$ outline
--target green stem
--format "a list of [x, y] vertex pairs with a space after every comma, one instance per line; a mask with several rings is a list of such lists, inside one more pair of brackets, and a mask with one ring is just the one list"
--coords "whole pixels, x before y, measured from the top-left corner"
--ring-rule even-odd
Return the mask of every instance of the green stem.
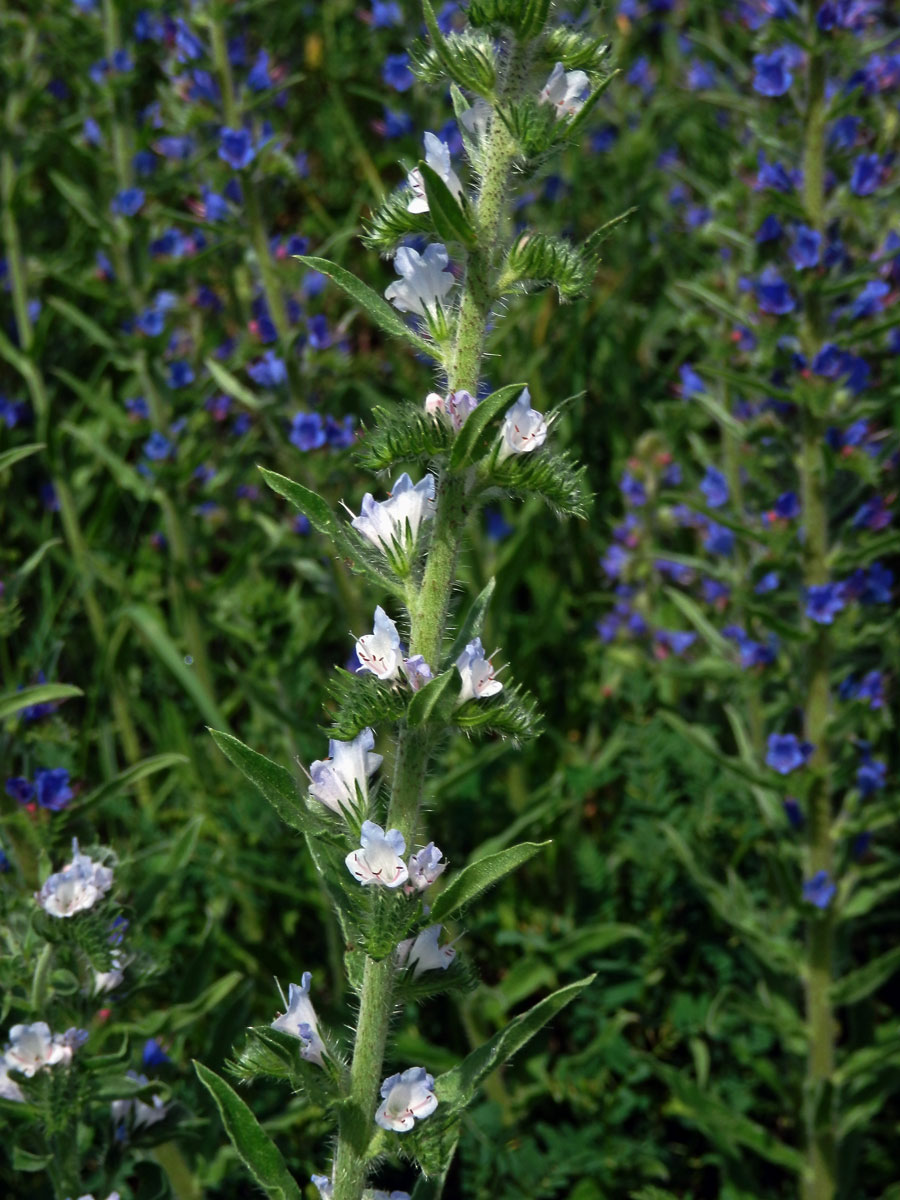
[[[503, 122], [495, 114], [486, 139], [481, 187], [474, 213], [479, 245], [468, 258], [455, 334], [446, 365], [448, 389], [477, 391], [489, 315], [496, 299], [493, 277], [498, 241], [509, 206], [509, 180], [514, 154], [511, 138]], [[350, 1092], [342, 1111], [334, 1170], [334, 1200], [360, 1200], [366, 1182], [367, 1152], [383, 1069], [384, 1050], [392, 1006], [394, 969], [390, 958], [377, 962], [367, 957], [350, 1076]], [[442, 665], [444, 635], [467, 511], [468, 472], [453, 474], [445, 470], [439, 479], [430, 542], [421, 584], [408, 587], [407, 604], [410, 620], [410, 653], [422, 655], [436, 673]], [[399, 829], [410, 847], [415, 839], [430, 750], [429, 734], [423, 729], [412, 730], [403, 725], [398, 735], [387, 827]], [[501, 94], [503, 100], [515, 97], [524, 85], [528, 62], [527, 48], [517, 45], [511, 49]]]
[[[833, 1122], [820, 1114], [829, 1107], [820, 1103], [822, 1090], [830, 1085], [834, 1067], [835, 1020], [830, 996], [833, 979], [834, 922], [829, 908], [808, 921], [805, 997], [809, 1044], [806, 1084], [806, 1168], [802, 1189], [803, 1200], [833, 1200], [836, 1187], [836, 1140]], [[804, 736], [816, 747], [810, 762], [812, 779], [807, 808], [808, 825], [807, 862], [810, 875], [833, 868], [832, 808], [827, 738], [830, 707], [829, 661], [830, 641], [827, 627], [819, 625], [809, 656], [811, 668], [805, 707]], [[804, 518], [804, 585], [820, 585], [828, 581], [828, 523], [825, 492], [824, 421], [807, 407], [802, 414], [802, 443], [799, 466]], [[827, 113], [824, 58], [820, 51], [810, 57], [805, 128], [803, 201], [809, 223], [821, 233], [825, 226], [825, 125]], [[806, 300], [805, 329], [806, 350], [814, 354], [823, 334], [818, 298], [812, 291]]]

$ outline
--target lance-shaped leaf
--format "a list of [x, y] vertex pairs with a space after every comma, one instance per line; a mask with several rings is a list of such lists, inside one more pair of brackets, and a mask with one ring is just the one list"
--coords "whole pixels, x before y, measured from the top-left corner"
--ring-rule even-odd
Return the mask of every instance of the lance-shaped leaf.
[[4, 453], [0, 454], [0, 472], [4, 471], [12, 466], [17, 462], [22, 460], [36, 453], [45, 448], [45, 443], [32, 443], [5, 451]]
[[407, 722], [410, 728], [416, 728], [427, 723], [446, 725], [462, 686], [461, 678], [455, 664], [424, 685], [411, 699], [407, 712]]
[[331, 540], [339, 554], [347, 560], [352, 570], [368, 575], [375, 582], [398, 597], [403, 598], [402, 587], [398, 580], [383, 569], [383, 558], [350, 528], [337, 518], [326, 501], [315, 492], [279, 474], [260, 467], [260, 471], [269, 487], [296, 506], [308, 519], [313, 527]]
[[507, 1062], [565, 1007], [593, 983], [596, 975], [591, 975], [553, 993], [526, 1012], [518, 1016], [502, 1030], [466, 1057], [463, 1062], [437, 1078], [434, 1089], [439, 1101], [437, 1110], [412, 1133], [404, 1134], [404, 1145], [409, 1144], [426, 1174], [440, 1175], [447, 1170], [458, 1140], [461, 1116], [487, 1077], [498, 1067]]
[[710, 649], [729, 661], [733, 658], [733, 648], [714, 625], [710, 621], [692, 598], [675, 588], [665, 587], [664, 592], [672, 602], [681, 612], [707, 643]]
[[897, 946], [837, 980], [831, 988], [833, 1002], [840, 1005], [853, 1004], [865, 998], [884, 984], [896, 971], [900, 970], [900, 946]]
[[251, 410], [259, 411], [263, 406], [258, 396], [246, 386], [231, 372], [224, 367], [213, 356], [208, 356], [203, 362], [216, 384], [226, 393]]
[[586, 469], [577, 465], [571, 454], [548, 452], [545, 446], [541, 451], [524, 454], [513, 454], [501, 462], [494, 462], [483, 477], [485, 484], [523, 498], [538, 496], [558, 515], [585, 518], [588, 514], [590, 495], [588, 491]]
[[421, 405], [405, 404], [389, 409], [377, 407], [372, 412], [374, 425], [359, 445], [356, 455], [357, 462], [365, 469], [373, 471], [385, 470], [400, 462], [427, 461], [447, 452], [453, 443], [453, 431], [449, 423], [425, 412]]
[[451, 468], [457, 470], [467, 465], [489, 449], [496, 435], [493, 425], [508, 408], [527, 385], [523, 383], [515, 383], [500, 388], [483, 399], [467, 417], [453, 444], [450, 462]]
[[624, 222], [637, 211], [637, 207], [632, 207], [605, 223], [592, 233], [584, 242], [581, 248], [584, 254], [595, 263], [599, 261], [599, 250], [602, 245], [615, 231]]
[[290, 1174], [279, 1150], [260, 1125], [250, 1109], [227, 1082], [196, 1060], [194, 1066], [199, 1079], [210, 1093], [218, 1109], [226, 1131], [240, 1158], [255, 1180], [272, 1200], [303, 1200], [300, 1188]]
[[491, 578], [473, 602], [461, 626], [446, 661], [454, 663], [462, 653], [469, 642], [482, 634], [486, 613], [495, 588], [495, 577]]
[[444, 242], [458, 241], [468, 250], [476, 249], [478, 243], [477, 235], [465, 211], [446, 183], [437, 172], [424, 161], [420, 161], [418, 168], [421, 176], [434, 228]]
[[336, 710], [331, 714], [332, 720], [327, 732], [329, 736], [342, 741], [351, 741], [365, 728], [400, 720], [406, 714], [408, 694], [369, 673], [352, 674], [338, 667], [334, 672], [328, 684], [328, 691], [336, 703]]
[[82, 690], [72, 685], [51, 683], [37, 685], [0, 696], [0, 720], [30, 706], [61, 701], [83, 695]]
[[309, 256], [296, 256], [307, 266], [329, 277], [336, 283], [386, 332], [407, 341], [422, 353], [433, 356], [434, 350], [430, 344], [406, 325], [396, 310], [381, 296], [346, 269], [325, 259]]
[[112, 796], [129, 790], [143, 779], [153, 774], [191, 761], [185, 755], [170, 752], [146, 758], [130, 766], [68, 806], [68, 813], [82, 810]]
[[210, 729], [210, 734], [217, 746], [226, 756], [262, 794], [270, 803], [284, 822], [303, 833], [313, 833], [317, 826], [300, 797], [296, 781], [289, 771], [250, 748], [230, 734]]
[[453, 877], [434, 902], [430, 916], [431, 922], [442, 922], [465, 907], [486, 890], [512, 871], [531, 859], [540, 850], [549, 845], [550, 841], [539, 843], [521, 843], [470, 864]]

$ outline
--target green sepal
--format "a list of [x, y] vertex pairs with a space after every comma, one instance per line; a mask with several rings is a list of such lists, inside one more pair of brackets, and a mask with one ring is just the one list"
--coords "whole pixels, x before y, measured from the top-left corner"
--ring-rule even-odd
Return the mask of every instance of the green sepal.
[[465, 908], [476, 898], [511, 872], [528, 861], [551, 843], [547, 841], [540, 843], [523, 843], [513, 846], [469, 864], [460, 872], [455, 875], [434, 901], [429, 918], [432, 923], [438, 922], [442, 923]]
[[305, 515], [316, 530], [330, 539], [337, 551], [353, 571], [367, 575], [372, 581], [399, 598], [403, 598], [402, 586], [396, 577], [384, 570], [384, 556], [351, 528], [337, 518], [326, 501], [312, 490], [264, 467], [258, 467], [270, 488], [293, 504]]
[[297, 259], [305, 265], [331, 278], [353, 300], [363, 308], [377, 325], [389, 334], [407, 341], [421, 352], [433, 357], [435, 348], [407, 326], [398, 313], [384, 298], [346, 269], [325, 259], [311, 256], [297, 255]]
[[319, 826], [301, 798], [296, 781], [290, 772], [247, 746], [232, 735], [209, 728], [209, 733], [218, 747], [238, 770], [254, 785], [269, 802], [283, 821], [300, 832], [314, 834], [318, 832]]
[[474, 250], [478, 244], [477, 235], [464, 209], [441, 177], [425, 161], [420, 161], [418, 169], [421, 175], [432, 221], [436, 232], [445, 242], [456, 241], [460, 243], [468, 250]]
[[470, 24], [475, 27], [502, 28], [509, 28], [523, 40], [532, 40], [540, 33], [544, 26], [549, 12], [550, 0], [471, 0], [466, 14]]
[[559, 25], [549, 31], [541, 47], [541, 54], [551, 68], [558, 62], [562, 63], [565, 71], [584, 70], [594, 75], [603, 69], [603, 62], [609, 51], [609, 43], [600, 38], [596, 39], [568, 27]]
[[468, 465], [490, 448], [496, 436], [492, 426], [513, 401], [515, 396], [523, 390], [527, 385], [523, 383], [515, 383], [503, 387], [493, 392], [480, 402], [468, 416], [456, 437], [451, 451], [450, 466], [452, 470], [459, 470]]
[[586, 467], [579, 466], [568, 452], [548, 452], [545, 448], [525, 454], [512, 454], [502, 461], [496, 461], [489, 464], [482, 479], [485, 486], [501, 489], [509, 494], [525, 498], [537, 495], [558, 515], [586, 519], [589, 508]]
[[447, 658], [447, 663], [455, 663], [470, 641], [481, 636], [483, 629], [486, 613], [495, 588], [496, 579], [492, 576], [488, 582], [473, 602], [461, 626]]
[[502, 692], [487, 699], [471, 699], [454, 711], [453, 720], [457, 727], [465, 732], [475, 734], [494, 734], [518, 744], [538, 736], [542, 727], [542, 719], [538, 711], [536, 702], [531, 694], [518, 686], [505, 687]]
[[496, 69], [490, 40], [468, 31], [445, 38], [438, 25], [436, 16], [430, 0], [423, 0], [423, 14], [430, 38], [432, 51], [446, 74], [460, 85], [488, 100], [492, 100], [496, 83]]
[[336, 710], [331, 714], [331, 723], [327, 731], [330, 737], [343, 741], [351, 741], [366, 727], [399, 721], [407, 712], [408, 693], [399, 689], [369, 673], [353, 674], [337, 667], [327, 686], [329, 693], [336, 704]]
[[439, 1102], [436, 1112], [410, 1132], [396, 1136], [404, 1138], [402, 1145], [410, 1149], [425, 1173], [439, 1175], [447, 1170], [459, 1137], [461, 1116], [486, 1078], [498, 1067], [507, 1062], [565, 1007], [579, 996], [597, 978], [593, 974], [553, 993], [516, 1019], [465, 1058], [462, 1063], [436, 1078], [435, 1090]]
[[425, 684], [411, 699], [407, 711], [407, 724], [412, 730], [428, 723], [444, 727], [448, 722], [462, 685], [462, 681], [455, 664]]
[[385, 470], [400, 462], [427, 461], [448, 452], [453, 444], [453, 431], [449, 422], [424, 411], [421, 405], [405, 404], [389, 409], [377, 406], [373, 411], [374, 426], [366, 435], [356, 453], [356, 460], [365, 470], [378, 471]]
[[316, 1103], [325, 1104], [340, 1097], [340, 1075], [337, 1063], [328, 1055], [326, 1045], [325, 1066], [301, 1058], [301, 1042], [291, 1034], [267, 1025], [248, 1027], [243, 1045], [234, 1058], [227, 1063], [228, 1072], [241, 1082], [250, 1082], [260, 1078], [278, 1079], [288, 1083], [294, 1092], [301, 1092]]
[[509, 249], [499, 282], [499, 289], [504, 292], [521, 283], [539, 287], [556, 286], [562, 300], [572, 300], [585, 293], [591, 284], [595, 262], [564, 238], [524, 231]]
[[472, 966], [457, 955], [446, 969], [432, 969], [424, 971], [416, 978], [411, 968], [398, 973], [395, 989], [395, 996], [398, 1003], [406, 1002], [419, 1003], [440, 994], [466, 995], [478, 987], [479, 980]]
[[218, 1109], [226, 1131], [244, 1165], [259, 1185], [272, 1200], [303, 1200], [300, 1188], [290, 1174], [282, 1156], [276, 1145], [263, 1130], [250, 1109], [225, 1080], [195, 1060], [194, 1065], [198, 1078], [210, 1093]]
[[361, 238], [364, 245], [383, 254], [391, 254], [403, 239], [412, 235], [430, 233], [430, 225], [427, 213], [414, 213], [409, 211], [407, 207], [409, 193], [403, 189], [386, 197], [380, 206], [368, 220]]

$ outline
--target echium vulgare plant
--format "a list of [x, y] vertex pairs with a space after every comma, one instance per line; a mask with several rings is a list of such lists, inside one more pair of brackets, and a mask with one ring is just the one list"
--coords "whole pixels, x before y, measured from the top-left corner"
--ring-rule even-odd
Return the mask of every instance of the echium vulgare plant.
[[[897, 439], [885, 417], [897, 377], [898, 329], [891, 315], [900, 264], [890, 147], [900, 75], [895, 28], [877, 3], [746, 5], [750, 34], [736, 28], [721, 58], [743, 66], [722, 91], [711, 77], [709, 99], [738, 111], [732, 191], [717, 194], [708, 237], [723, 244], [710, 278], [679, 287], [721, 322], [709, 354], [681, 367], [681, 402], [667, 408], [667, 437], [680, 425], [688, 429], [689, 455], [678, 463], [662, 433], [645, 434], [621, 482], [628, 513], [604, 559], [604, 570], [617, 582], [615, 607], [598, 625], [608, 644], [649, 638], [683, 715], [692, 678], [704, 679], [699, 722], [666, 712], [668, 722], [749, 785], [768, 835], [760, 846], [769, 893], [733, 872], [726, 881], [671, 829], [671, 845], [715, 908], [759, 960], [759, 1002], [742, 1007], [774, 1034], [786, 1059], [805, 1064], [776, 1084], [786, 1113], [797, 1114], [797, 1149], [750, 1123], [731, 1127], [738, 1139], [771, 1162], [795, 1171], [805, 1200], [860, 1196], [874, 1170], [897, 1176], [889, 1145], [879, 1149], [875, 1134], [885, 1102], [896, 1090], [898, 1022], [882, 992], [900, 965], [898, 948], [878, 937], [898, 888], [888, 753], [894, 586]], [[688, 1101], [708, 1129], [715, 1104]], [[723, 714], [729, 730], [716, 738], [705, 725]]]
[[[535, 844], [514, 846], [453, 873], [437, 847], [441, 830], [423, 822], [422, 799], [428, 765], [437, 745], [454, 729], [524, 739], [536, 731], [535, 705], [523, 691], [500, 677], [479, 636], [492, 585], [476, 599], [449, 646], [448, 629], [458, 558], [469, 520], [492, 495], [542, 496], [559, 514], [583, 515], [587, 506], [581, 469], [552, 445], [553, 415], [534, 410], [525, 380], [483, 395], [480, 372], [489, 330], [507, 299], [533, 286], [556, 286], [565, 299], [586, 290], [602, 233], [580, 247], [545, 233], [511, 234], [513, 186], [577, 133], [606, 81], [603, 41], [548, 23], [549, 0], [472, 0], [465, 30], [444, 35], [425, 0], [429, 44], [415, 53], [420, 80], [449, 83], [466, 153], [466, 168], [453, 166], [448, 146], [430, 132], [424, 136], [425, 157], [371, 219], [367, 244], [392, 256], [398, 277], [381, 297], [341, 267], [319, 258], [302, 261], [334, 280], [379, 325], [436, 362], [440, 389], [396, 409], [380, 408], [358, 454], [364, 467], [396, 476], [399, 465], [428, 467], [419, 482], [401, 472], [386, 500], [365, 496], [359, 514], [345, 524], [315, 492], [266, 470], [269, 485], [295, 504], [381, 596], [370, 631], [358, 631], [356, 671], [337, 670], [332, 690], [335, 706], [328, 757], [309, 766], [307, 795], [299, 797], [293, 775], [225, 734], [213, 734], [220, 747], [304, 837], [335, 907], [346, 944], [346, 976], [359, 1004], [349, 1059], [336, 1032], [323, 1028], [314, 1011], [311, 974], [291, 985], [285, 1012], [269, 1027], [252, 1029], [233, 1066], [238, 1077], [279, 1076], [327, 1110], [337, 1127], [333, 1164], [312, 1177], [323, 1197], [350, 1200], [370, 1195], [372, 1167], [385, 1155], [415, 1160], [422, 1172], [414, 1194], [439, 1196], [459, 1135], [461, 1115], [483, 1079], [591, 982], [584, 979], [549, 996], [443, 1075], [434, 1078], [427, 1063], [392, 1062], [388, 1034], [396, 1004], [467, 985], [470, 975], [441, 928], [490, 885], [538, 851]], [[224, 1080], [199, 1064], [198, 1069], [247, 1168], [271, 1195], [300, 1196], [282, 1158], [244, 1102]], [[392, 730], [392, 779], [384, 799], [370, 782], [383, 762], [375, 750], [375, 727]]]

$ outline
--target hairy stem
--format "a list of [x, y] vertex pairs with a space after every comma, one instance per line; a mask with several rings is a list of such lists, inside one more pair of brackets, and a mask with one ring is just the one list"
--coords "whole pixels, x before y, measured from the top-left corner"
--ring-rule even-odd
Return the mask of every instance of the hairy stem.
[[[495, 299], [493, 277], [499, 237], [508, 211], [508, 184], [514, 156], [513, 142], [503, 122], [494, 115], [485, 141], [481, 186], [474, 213], [479, 246], [468, 257], [454, 339], [445, 365], [449, 390], [477, 390], [489, 318]], [[360, 1200], [366, 1180], [366, 1153], [382, 1075], [385, 1043], [393, 1001], [393, 965], [390, 958], [379, 963], [367, 958], [350, 1077], [350, 1095], [341, 1117], [334, 1171], [334, 1200]], [[436, 674], [442, 665], [443, 640], [466, 517], [467, 473], [444, 472], [439, 480], [430, 542], [421, 584], [409, 586], [410, 653], [423, 655]], [[427, 730], [399, 729], [387, 826], [399, 829], [411, 847], [416, 831], [430, 749]], [[528, 65], [527, 48], [516, 45], [510, 49], [500, 102], [520, 93]]]

